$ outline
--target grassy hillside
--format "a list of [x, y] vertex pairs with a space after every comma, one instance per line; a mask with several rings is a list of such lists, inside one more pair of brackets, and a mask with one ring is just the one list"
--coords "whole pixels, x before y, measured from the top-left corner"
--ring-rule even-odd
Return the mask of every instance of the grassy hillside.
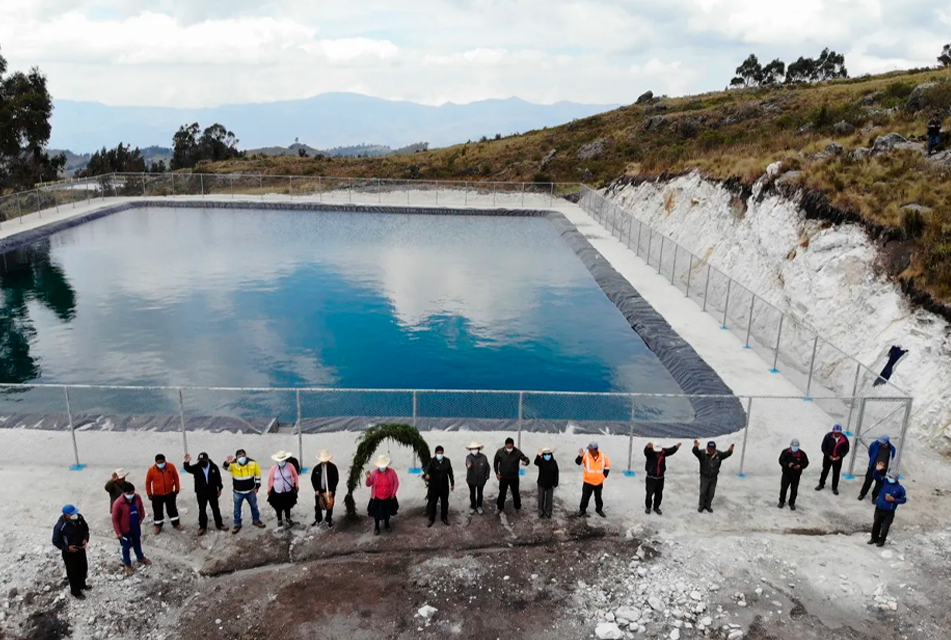
[[[740, 90], [669, 99], [626, 107], [556, 127], [495, 140], [477, 141], [405, 156], [359, 159], [256, 158], [200, 166], [200, 171], [391, 178], [582, 182], [600, 187], [622, 176], [649, 177], [695, 170], [710, 178], [750, 184], [761, 176], [769, 164], [780, 160], [788, 173], [783, 182], [823, 194], [832, 206], [890, 230], [889, 272], [904, 283], [947, 305], [951, 301], [951, 158], [926, 159], [914, 147], [858, 157], [851, 151], [870, 146], [876, 137], [893, 131], [915, 141], [923, 138], [929, 116], [938, 108], [946, 117], [951, 111], [951, 73], [933, 70], [898, 73], [806, 86]], [[841, 153], [824, 151], [832, 142], [842, 146]], [[924, 91], [914, 89], [927, 81], [937, 83]], [[921, 205], [916, 210], [902, 209], [909, 204]]]

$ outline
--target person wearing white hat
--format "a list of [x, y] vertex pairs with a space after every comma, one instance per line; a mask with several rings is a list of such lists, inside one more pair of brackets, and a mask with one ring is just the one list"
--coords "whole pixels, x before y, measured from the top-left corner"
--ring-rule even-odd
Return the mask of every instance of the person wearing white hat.
[[793, 439], [789, 448], [783, 450], [779, 458], [779, 462], [782, 471], [780, 496], [778, 506], [781, 510], [786, 504], [787, 490], [789, 490], [789, 504], [790, 510], [795, 511], [799, 485], [802, 473], [809, 465], [809, 459], [805, 452], [800, 449], [800, 443], [798, 439]]
[[467, 472], [466, 477], [470, 492], [470, 515], [476, 513], [483, 514], [483, 498], [484, 488], [490, 477], [491, 467], [487, 457], [482, 453], [483, 445], [474, 440], [466, 447], [469, 452], [465, 461]]
[[105, 490], [109, 495], [109, 513], [112, 514], [112, 507], [116, 500], [123, 496], [123, 487], [129, 474], [125, 469], [119, 468], [114, 471], [109, 481], [105, 483]]
[[285, 521], [288, 528], [292, 527], [294, 523], [291, 518], [291, 509], [296, 505], [299, 488], [299, 477], [294, 465], [289, 463], [290, 453], [282, 450], [271, 457], [275, 462], [270, 471], [268, 479], [268, 502], [276, 512], [279, 527], [283, 526]]
[[368, 507], [368, 514], [374, 518], [375, 527], [374, 534], [380, 535], [380, 523], [382, 522], [386, 531], [390, 531], [390, 518], [396, 515], [398, 508], [397, 493], [399, 486], [399, 479], [397, 473], [390, 467], [391, 459], [387, 456], [381, 455], [374, 461], [375, 470], [366, 474], [366, 486], [371, 488], [371, 497]]
[[311, 472], [311, 481], [315, 494], [315, 520], [311, 526], [317, 526], [325, 520], [329, 529], [333, 527], [333, 511], [337, 486], [339, 482], [339, 473], [335, 464], [331, 462], [333, 455], [328, 449], [322, 449], [317, 456], [318, 463]]

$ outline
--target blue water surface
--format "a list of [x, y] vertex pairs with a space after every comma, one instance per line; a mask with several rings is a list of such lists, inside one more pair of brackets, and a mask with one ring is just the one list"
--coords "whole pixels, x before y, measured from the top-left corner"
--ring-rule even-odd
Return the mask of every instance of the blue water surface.
[[3, 255], [0, 324], [4, 382], [32, 382], [212, 386], [473, 389], [680, 393], [679, 386], [600, 289], [581, 262], [546, 220], [530, 218], [157, 208], [122, 212], [58, 233], [30, 247]]

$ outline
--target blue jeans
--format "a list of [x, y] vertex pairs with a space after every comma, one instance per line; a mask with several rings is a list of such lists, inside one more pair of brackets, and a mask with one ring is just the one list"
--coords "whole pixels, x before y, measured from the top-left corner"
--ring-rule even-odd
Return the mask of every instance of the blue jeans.
[[127, 566], [131, 566], [130, 550], [134, 550], [137, 559], [142, 561], [145, 557], [141, 547], [141, 530], [131, 532], [123, 537], [120, 542], [123, 564]]
[[928, 152], [931, 153], [940, 143], [941, 139], [940, 135], [936, 135], [928, 134]]
[[244, 501], [248, 502], [250, 506], [252, 518], [252, 522], [260, 522], [260, 516], [257, 501], [257, 496], [253, 491], [245, 493], [234, 492], [234, 509], [233, 520], [234, 526], [238, 527], [242, 526], [242, 506]]

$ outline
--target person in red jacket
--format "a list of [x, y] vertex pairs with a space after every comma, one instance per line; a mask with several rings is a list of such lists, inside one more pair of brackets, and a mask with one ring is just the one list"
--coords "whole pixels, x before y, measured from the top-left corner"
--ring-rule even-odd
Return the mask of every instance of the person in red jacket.
[[179, 520], [176, 501], [180, 488], [180, 481], [178, 472], [173, 463], [167, 462], [164, 454], [156, 454], [155, 459], [155, 464], [148, 470], [146, 478], [146, 493], [152, 504], [154, 520], [154, 534], [160, 534], [164, 521], [164, 511], [167, 510], [171, 524], [177, 530], [183, 530]]
[[112, 510], [112, 524], [117, 537], [121, 545], [123, 565], [127, 576], [135, 573], [131, 563], [130, 550], [134, 550], [138, 562], [143, 565], [151, 565], [151, 561], [144, 555], [141, 546], [141, 523], [147, 515], [141, 498], [135, 491], [134, 486], [130, 483], [124, 483], [123, 488], [123, 495], [114, 502]]

